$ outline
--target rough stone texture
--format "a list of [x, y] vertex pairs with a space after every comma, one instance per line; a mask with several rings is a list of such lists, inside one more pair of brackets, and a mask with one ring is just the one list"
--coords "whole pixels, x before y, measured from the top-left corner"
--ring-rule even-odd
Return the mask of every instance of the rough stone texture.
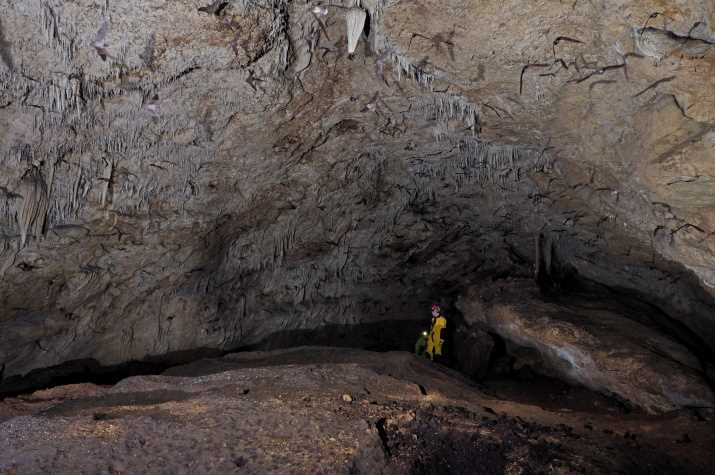
[[473, 329], [460, 328], [455, 332], [453, 346], [453, 356], [456, 362], [456, 367], [464, 374], [477, 380], [483, 379], [488, 373], [490, 362], [490, 357], [494, 348], [494, 341], [492, 337], [484, 331]]
[[[370, 13], [370, 39], [360, 41], [355, 58], [347, 58], [344, 9], [329, 5], [326, 18], [310, 14], [315, 3], [284, 0], [234, 0], [216, 15], [201, 10], [209, 1], [0, 0], [0, 375], [11, 376], [74, 359], [92, 358], [105, 365], [199, 347], [227, 349], [257, 343], [271, 333], [420, 316], [431, 299], [447, 297], [487, 277], [531, 274], [538, 256], [533, 243], [541, 234], [549, 264], [557, 261], [583, 278], [655, 305], [667, 316], [661, 324], [702, 358], [712, 360], [715, 337], [715, 213], [713, 189], [715, 8], [710, 0], [583, 1], [361, 0]], [[97, 35], [106, 19], [107, 35]]]
[[634, 321], [606, 306], [573, 298], [567, 302], [541, 302], [535, 294], [524, 291], [530, 287], [522, 282], [515, 282], [497, 289], [470, 289], [459, 303], [467, 323], [491, 330], [513, 344], [535, 350], [542, 361], [531, 358], [529, 363], [542, 372], [609, 394], [613, 394], [650, 412], [666, 412], [682, 407], [715, 407], [715, 395], [703, 376], [701, 363], [684, 347], [645, 325]]
[[685, 413], [667, 418], [644, 417], [616, 418], [607, 414], [543, 410], [536, 406], [490, 399], [449, 371], [407, 353], [377, 353], [312, 347], [280, 352], [232, 355], [171, 370], [173, 375], [131, 377], [112, 387], [70, 386], [0, 402], [0, 473], [117, 473], [297, 473], [404, 474], [453, 473], [457, 474], [566, 473], [709, 473], [713, 459], [712, 444], [715, 437], [710, 421], [695, 421]]

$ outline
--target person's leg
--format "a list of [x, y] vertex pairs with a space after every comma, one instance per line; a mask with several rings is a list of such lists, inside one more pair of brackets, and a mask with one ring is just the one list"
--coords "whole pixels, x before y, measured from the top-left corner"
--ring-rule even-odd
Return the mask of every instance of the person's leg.
[[437, 355], [441, 356], [442, 354], [442, 347], [443, 341], [441, 338], [442, 327], [436, 328], [432, 335], [432, 340], [434, 340], [434, 353]]
[[426, 347], [426, 339], [424, 335], [420, 335], [420, 337], [416, 343], [415, 348], [415, 354], [418, 356], [424, 356]]

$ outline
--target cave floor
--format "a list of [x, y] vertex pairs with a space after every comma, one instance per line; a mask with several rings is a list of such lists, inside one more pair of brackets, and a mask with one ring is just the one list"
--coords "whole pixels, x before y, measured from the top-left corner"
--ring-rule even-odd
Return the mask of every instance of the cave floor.
[[173, 368], [161, 375], [130, 377], [112, 386], [85, 384], [62, 386], [0, 401], [0, 474], [54, 473], [497, 473], [710, 473], [715, 459], [715, 432], [712, 412], [694, 409], [660, 416], [624, 412], [598, 397], [562, 388], [550, 397], [543, 381], [495, 382], [479, 387], [452, 370], [403, 352], [378, 353], [340, 348], [305, 347], [268, 352], [237, 353]]
[[578, 412], [598, 417], [605, 415], [622, 415], [642, 412], [626, 402], [596, 392], [580, 386], [572, 386], [560, 380], [529, 373], [525, 375], [519, 372], [515, 374], [488, 378], [479, 384], [479, 389], [487, 395], [500, 400], [506, 400], [527, 405], [533, 405], [554, 412]]

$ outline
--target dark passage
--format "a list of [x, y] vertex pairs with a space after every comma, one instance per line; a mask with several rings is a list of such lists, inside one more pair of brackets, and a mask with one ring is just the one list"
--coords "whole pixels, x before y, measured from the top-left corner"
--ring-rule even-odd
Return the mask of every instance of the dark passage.
[[304, 346], [316, 346], [358, 348], [373, 351], [413, 351], [415, 338], [429, 322], [409, 321], [386, 321], [357, 325], [329, 325], [312, 330], [297, 330], [274, 333], [259, 343], [230, 350], [223, 350], [206, 348], [176, 352], [113, 366], [102, 366], [94, 359], [75, 360], [53, 367], [35, 370], [24, 376], [13, 376], [0, 380], [0, 398], [8, 397], [56, 386], [88, 382], [103, 385], [114, 384], [127, 377], [138, 375], [159, 374], [174, 366], [182, 365], [207, 358], [215, 358], [237, 351], [264, 351]]
[[[537, 373], [522, 362], [528, 350], [520, 349], [508, 353], [505, 341], [495, 334], [483, 334], [477, 339], [466, 330], [460, 313], [455, 309], [444, 334], [445, 342], [443, 356], [434, 363], [459, 371], [474, 382], [487, 394], [500, 399], [511, 400], [557, 410], [564, 409], [591, 412], [626, 413], [631, 409], [626, 403]], [[15, 396], [57, 386], [81, 383], [92, 383], [100, 385], [112, 385], [130, 376], [160, 374], [174, 367], [195, 363], [177, 374], [200, 374], [205, 371], [211, 372], [232, 369], [231, 365], [223, 367], [216, 359], [232, 352], [213, 349], [200, 349], [193, 351], [177, 352], [141, 361], [134, 361], [114, 366], [101, 366], [94, 360], [78, 360], [54, 367], [34, 371], [23, 377], [9, 377], [0, 383], [0, 398]], [[256, 344], [236, 349], [236, 351], [267, 351], [307, 346], [355, 348], [379, 352], [392, 351], [413, 352], [416, 337], [430, 325], [423, 320], [408, 321], [387, 321], [358, 325], [330, 325], [313, 330], [288, 331], [276, 333]], [[300, 363], [334, 363], [330, 359], [334, 353], [318, 352], [301, 356]], [[299, 362], [289, 358], [282, 364], [295, 364]], [[200, 364], [204, 359], [212, 359], [208, 366]], [[419, 386], [424, 396], [428, 393], [423, 386]]]

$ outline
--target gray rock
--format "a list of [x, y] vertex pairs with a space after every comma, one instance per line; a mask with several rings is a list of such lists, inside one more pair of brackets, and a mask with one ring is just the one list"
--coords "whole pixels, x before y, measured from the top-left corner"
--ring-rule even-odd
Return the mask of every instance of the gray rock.
[[[612, 9], [597, 2], [491, 2], [476, 8], [468, 2], [362, 0], [371, 28], [352, 61], [347, 58], [341, 8], [331, 6], [322, 26], [305, 3], [282, 0], [241, 0], [223, 6], [218, 16], [198, 10], [214, 2], [0, 1], [0, 308], [0, 362], [5, 379], [69, 361], [91, 359], [104, 366], [197, 348], [232, 349], [257, 343], [279, 332], [420, 318], [432, 300], [494, 276], [532, 276], [536, 260], [533, 240], [542, 233], [561, 268], [654, 305], [674, 323], [668, 330], [705, 359], [712, 359], [715, 338], [713, 208], [713, 89], [710, 81], [712, 8], [701, 0], [626, 2]], [[645, 28], [668, 42], [657, 50], [660, 61], [635, 55], [633, 31]], [[105, 62], [94, 45], [106, 18]], [[680, 52], [672, 35], [687, 36], [698, 44]], [[670, 16], [647, 20], [651, 12], [667, 10]], [[33, 187], [22, 178], [33, 169]]]

